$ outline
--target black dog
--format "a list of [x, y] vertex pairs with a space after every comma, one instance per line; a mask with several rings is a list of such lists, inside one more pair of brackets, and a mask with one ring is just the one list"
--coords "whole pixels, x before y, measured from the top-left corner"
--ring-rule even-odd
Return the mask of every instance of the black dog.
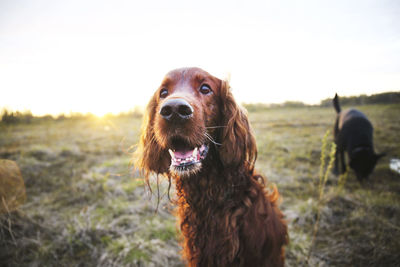
[[[346, 151], [349, 159], [349, 165], [355, 172], [358, 180], [361, 182], [371, 174], [379, 158], [385, 155], [383, 154], [375, 154], [373, 146], [373, 127], [371, 123], [368, 119], [365, 114], [355, 109], [349, 109], [342, 112], [339, 103], [339, 96], [336, 94], [333, 100], [333, 105], [337, 113], [337, 117], [334, 127], [334, 138], [336, 145], [336, 153], [334, 170], [333, 171], [336, 175], [346, 173], [346, 167], [344, 151]], [[340, 172], [339, 169], [339, 160], [341, 165]]]

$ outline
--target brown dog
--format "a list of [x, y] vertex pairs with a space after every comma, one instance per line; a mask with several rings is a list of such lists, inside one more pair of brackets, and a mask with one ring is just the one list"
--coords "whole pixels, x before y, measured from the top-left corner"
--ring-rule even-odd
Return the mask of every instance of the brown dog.
[[288, 242], [287, 227], [277, 206], [278, 192], [275, 187], [272, 193], [265, 190], [265, 179], [254, 171], [257, 152], [255, 141], [245, 111], [237, 105], [227, 83], [198, 68], [181, 68], [168, 73], [148, 104], [143, 130], [138, 151], [137, 167], [143, 170], [148, 179], [150, 173], [162, 174], [175, 181], [178, 200], [177, 214], [183, 236], [183, 255], [190, 266], [284, 266], [284, 245]]

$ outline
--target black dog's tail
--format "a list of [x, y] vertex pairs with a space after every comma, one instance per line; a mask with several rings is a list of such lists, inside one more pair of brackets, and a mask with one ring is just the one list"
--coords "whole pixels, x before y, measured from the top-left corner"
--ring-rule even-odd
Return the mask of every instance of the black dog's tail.
[[333, 97], [333, 105], [337, 113], [341, 112], [341, 108], [339, 102], [339, 98], [336, 92], [334, 99]]

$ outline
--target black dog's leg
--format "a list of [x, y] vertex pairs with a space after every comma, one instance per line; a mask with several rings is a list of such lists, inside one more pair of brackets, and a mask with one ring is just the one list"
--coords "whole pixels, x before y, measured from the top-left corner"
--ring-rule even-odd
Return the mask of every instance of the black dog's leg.
[[342, 149], [340, 152], [340, 159], [341, 165], [340, 174], [344, 174], [346, 171], [345, 155], [344, 151]]

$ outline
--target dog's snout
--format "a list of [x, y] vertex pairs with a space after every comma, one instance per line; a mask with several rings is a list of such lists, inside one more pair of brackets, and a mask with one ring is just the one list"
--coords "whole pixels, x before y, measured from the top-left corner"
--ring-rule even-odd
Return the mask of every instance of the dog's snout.
[[160, 110], [160, 114], [164, 119], [169, 120], [180, 119], [180, 120], [184, 119], [184, 120], [188, 119], [192, 116], [193, 112], [193, 108], [186, 100], [179, 98], [175, 98], [177, 99], [170, 99], [166, 101], [162, 105]]

